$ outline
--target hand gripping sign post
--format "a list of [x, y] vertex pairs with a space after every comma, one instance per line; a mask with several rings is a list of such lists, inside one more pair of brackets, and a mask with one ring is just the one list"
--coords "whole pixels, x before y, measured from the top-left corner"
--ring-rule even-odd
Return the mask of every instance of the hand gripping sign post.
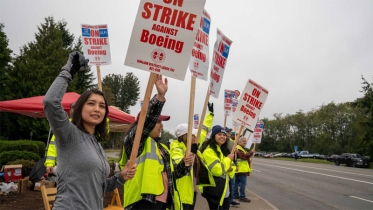
[[[257, 120], [266, 100], [268, 94], [268, 90], [261, 86], [253, 80], [249, 79], [247, 83], [240, 99], [237, 106], [237, 109], [233, 116], [233, 120], [241, 125], [240, 129], [241, 131], [244, 126], [250, 130], [254, 130]], [[238, 138], [237, 140], [236, 138], [233, 149], [236, 147]]]
[[[211, 19], [209, 14], [204, 9], [201, 17], [199, 27], [197, 32], [192, 50], [192, 54], [190, 58], [189, 64], [189, 68], [192, 75], [191, 80], [190, 95], [190, 99], [188, 121], [187, 146], [187, 150], [186, 155], [189, 155], [191, 147], [193, 118], [195, 97], [196, 77], [203, 80], [207, 80], [207, 76], [209, 61], [209, 35]], [[197, 134], [197, 139], [199, 138], [199, 134]]]
[[128, 49], [124, 64], [128, 66], [151, 72], [146, 90], [133, 146], [131, 153], [130, 162], [135, 163], [146, 114], [148, 108], [153, 86], [158, 74], [171, 77], [180, 80], [184, 80], [195, 37], [197, 33], [199, 23], [206, 0], [141, 0], [135, 21]]
[[99, 90], [103, 91], [102, 90], [101, 78], [100, 67], [102, 65], [110, 65], [111, 63], [110, 47], [109, 43], [108, 28], [106, 24], [99, 25], [95, 25], [81, 24], [82, 32], [83, 52], [85, 57], [89, 59], [89, 65], [96, 65], [97, 73], [98, 84]]
[[[262, 121], [258, 121], [255, 126], [253, 134], [254, 134], [252, 141], [254, 144], [253, 150], [255, 151], [256, 147], [256, 143], [261, 143], [262, 134], [264, 126], [264, 123]], [[254, 155], [251, 159], [250, 163], [250, 167], [252, 168], [252, 164], [254, 157]], [[250, 134], [251, 136], [251, 133]]]

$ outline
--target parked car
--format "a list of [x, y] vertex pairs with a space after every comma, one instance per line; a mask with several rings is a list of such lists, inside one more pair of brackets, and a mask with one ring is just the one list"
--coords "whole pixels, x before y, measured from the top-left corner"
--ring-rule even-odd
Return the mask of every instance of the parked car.
[[364, 167], [369, 168], [370, 166], [370, 164], [369, 159], [366, 158], [358, 154], [350, 153], [342, 153], [341, 155], [336, 157], [334, 160], [335, 165], [339, 166], [341, 164], [346, 164], [346, 166], [359, 167]]
[[318, 158], [319, 156], [319, 154], [317, 153], [310, 153], [307, 151], [302, 151], [298, 152], [298, 157], [301, 158]]
[[328, 156], [326, 158], [327, 161], [334, 162], [334, 159], [339, 156], [335, 154]]

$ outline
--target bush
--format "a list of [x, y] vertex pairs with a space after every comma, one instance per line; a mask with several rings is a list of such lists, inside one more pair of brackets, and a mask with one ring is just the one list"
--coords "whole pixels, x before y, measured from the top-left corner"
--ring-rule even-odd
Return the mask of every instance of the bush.
[[34, 153], [39, 155], [40, 158], [44, 157], [45, 151], [45, 143], [41, 141], [20, 140], [1, 140], [0, 143], [0, 151], [11, 151], [15, 150], [20, 151], [25, 151], [34, 152]]
[[34, 153], [39, 155], [39, 149], [36, 144], [35, 144], [30, 141], [26, 142], [20, 141], [0, 141], [0, 151], [26, 151]]
[[39, 155], [31, 152], [25, 151], [6, 151], [0, 153], [0, 164], [1, 166], [11, 161], [14, 161], [18, 159], [30, 160], [37, 161], [40, 159]]
[[36, 163], [36, 162], [32, 160], [16, 159], [18, 160], [11, 161], [7, 163], [7, 165], [11, 165], [22, 164], [23, 168], [22, 169], [23, 177], [28, 176], [29, 176], [31, 171], [34, 167]]

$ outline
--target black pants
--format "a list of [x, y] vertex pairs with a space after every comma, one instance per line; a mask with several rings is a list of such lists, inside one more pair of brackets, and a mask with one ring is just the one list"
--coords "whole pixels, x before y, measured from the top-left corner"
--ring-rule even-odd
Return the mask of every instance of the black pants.
[[166, 210], [167, 205], [164, 203], [156, 201], [158, 202], [156, 203], [152, 203], [145, 200], [142, 200], [135, 204], [135, 206], [131, 209], [136, 210], [146, 210], [153, 209], [162, 210]]
[[193, 205], [187, 204], [182, 204], [183, 206], [183, 210], [194, 210], [196, 201], [197, 192], [194, 192], [194, 196]]
[[230, 206], [230, 197], [226, 197], [228, 198], [224, 198], [223, 203], [222, 207], [221, 205], [220, 207], [219, 204], [217, 204], [213, 203], [208, 200], [207, 200], [209, 207], [210, 210], [229, 210]]

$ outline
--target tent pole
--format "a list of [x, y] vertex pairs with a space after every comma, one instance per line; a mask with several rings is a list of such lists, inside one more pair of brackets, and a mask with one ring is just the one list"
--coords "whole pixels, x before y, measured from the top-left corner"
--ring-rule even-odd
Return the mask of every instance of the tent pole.
[[51, 132], [51, 128], [50, 127], [49, 132], [47, 142], [45, 150], [45, 156], [47, 156], [47, 153], [50, 141]]

